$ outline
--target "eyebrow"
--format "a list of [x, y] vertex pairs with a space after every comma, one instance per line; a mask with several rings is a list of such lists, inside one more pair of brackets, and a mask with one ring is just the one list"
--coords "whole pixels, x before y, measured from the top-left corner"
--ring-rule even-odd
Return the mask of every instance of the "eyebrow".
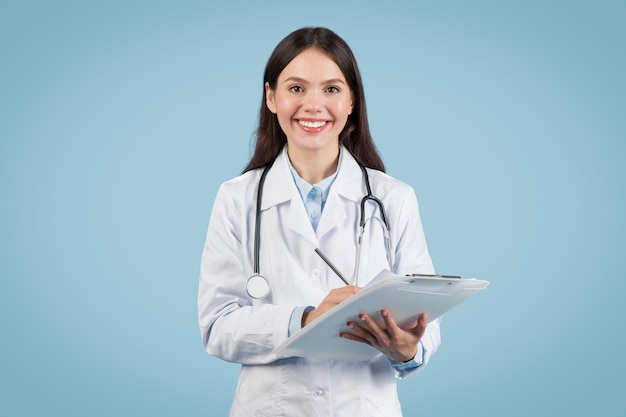
[[[310, 83], [308, 81], [302, 78], [294, 76], [288, 78], [283, 82], [294, 82], [294, 81], [298, 83], [306, 84]], [[347, 83], [340, 79], [336, 78], [335, 79], [331, 79], [323, 81], [322, 82], [321, 84], [341, 84], [346, 85]]]

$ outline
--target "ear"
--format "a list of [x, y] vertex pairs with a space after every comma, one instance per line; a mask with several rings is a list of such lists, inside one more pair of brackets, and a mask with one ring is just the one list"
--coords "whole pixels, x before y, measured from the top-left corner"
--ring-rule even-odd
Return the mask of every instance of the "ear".
[[276, 112], [275, 96], [274, 92], [270, 87], [268, 82], [266, 82], [265, 85], [266, 105], [271, 112], [275, 114], [276, 114], [277, 110]]

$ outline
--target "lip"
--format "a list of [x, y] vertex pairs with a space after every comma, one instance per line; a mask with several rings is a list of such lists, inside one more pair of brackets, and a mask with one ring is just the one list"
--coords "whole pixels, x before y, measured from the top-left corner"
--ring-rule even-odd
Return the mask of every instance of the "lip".
[[330, 120], [318, 119], [308, 119], [302, 118], [304, 119], [295, 119], [295, 121], [300, 128], [304, 131], [308, 133], [318, 133], [324, 130], [330, 124]]

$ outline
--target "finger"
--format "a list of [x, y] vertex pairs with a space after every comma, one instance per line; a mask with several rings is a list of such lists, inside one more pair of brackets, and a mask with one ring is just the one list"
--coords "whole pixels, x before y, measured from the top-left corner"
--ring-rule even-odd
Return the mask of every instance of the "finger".
[[388, 310], [384, 309], [381, 312], [385, 325], [388, 334], [394, 338], [398, 336], [402, 330], [397, 324], [394, 319], [391, 313]]
[[351, 332], [343, 332], [349, 335], [352, 335], [361, 339], [366, 343], [371, 344], [369, 345], [374, 345], [378, 344], [377, 338], [370, 329], [361, 325], [363, 323], [358, 323], [350, 321], [346, 324], [351, 330]]
[[428, 324], [428, 320], [427, 315], [426, 313], [422, 313], [418, 318], [417, 324], [414, 328], [410, 329], [411, 332], [421, 339], [421, 338], [424, 334]]
[[360, 290], [360, 287], [353, 285], [347, 285], [349, 286], [338, 287], [340, 288], [335, 288], [332, 290], [330, 291], [338, 292], [342, 292], [354, 294]]
[[344, 286], [346, 287], [337, 288], [330, 291], [327, 297], [338, 304], [342, 301], [344, 301], [354, 295], [358, 292], [360, 288], [356, 286]]
[[359, 317], [362, 323], [376, 339], [380, 342], [386, 343], [389, 340], [388, 335], [384, 329], [380, 327], [378, 323], [372, 318], [366, 314], [360, 314]]
[[325, 305], [329, 308], [338, 304], [346, 300], [354, 295], [359, 291], [359, 287], [353, 286], [338, 288], [331, 290], [321, 302], [320, 306]]
[[339, 289], [339, 291], [348, 295], [349, 296], [355, 295], [360, 289], [360, 287], [352, 285], [348, 286], [346, 286]]
[[354, 341], [366, 344], [371, 346], [372, 345], [370, 341], [360, 336], [353, 333], [347, 332], [340, 332], [340, 337]]

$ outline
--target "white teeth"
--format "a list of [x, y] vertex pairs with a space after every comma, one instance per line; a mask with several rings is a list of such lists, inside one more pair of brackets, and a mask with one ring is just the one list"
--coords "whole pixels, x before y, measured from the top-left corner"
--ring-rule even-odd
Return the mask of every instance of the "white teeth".
[[323, 126], [328, 122], [324, 121], [317, 121], [313, 122], [309, 121], [304, 121], [300, 120], [299, 123], [303, 126], [309, 128], [318, 128]]

